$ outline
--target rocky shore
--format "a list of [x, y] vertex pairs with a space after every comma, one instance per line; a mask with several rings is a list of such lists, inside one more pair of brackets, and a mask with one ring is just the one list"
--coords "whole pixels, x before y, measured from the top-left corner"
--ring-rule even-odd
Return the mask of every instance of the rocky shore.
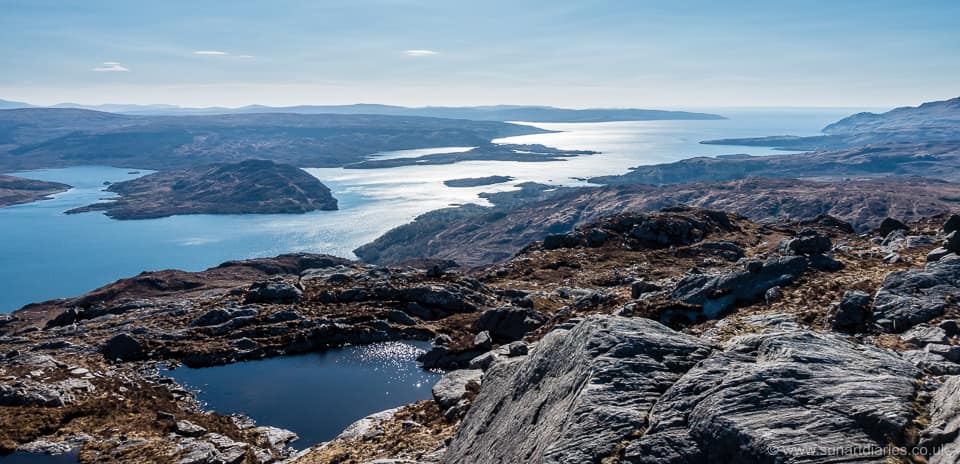
[[52, 195], [69, 190], [71, 186], [60, 183], [35, 180], [0, 174], [0, 207], [26, 203], [47, 199]]
[[[0, 445], [4, 451], [60, 452], [78, 447], [80, 461], [235, 462], [706, 462], [835, 462], [839, 452], [846, 462], [952, 462], [958, 454], [956, 393], [960, 371], [960, 256], [960, 216], [941, 215], [908, 222], [885, 220], [882, 228], [858, 235], [851, 225], [830, 216], [766, 224], [714, 210], [676, 207], [653, 213], [629, 212], [603, 217], [570, 231], [545, 235], [512, 258], [479, 271], [461, 271], [448, 261], [419, 261], [393, 267], [374, 266], [327, 256], [301, 254], [227, 263], [199, 273], [168, 271], [144, 273], [78, 297], [31, 305], [0, 321]], [[333, 440], [299, 452], [288, 447], [293, 434], [248, 420], [201, 410], [190, 392], [161, 374], [168, 365], [204, 366], [325, 349], [348, 344], [405, 339], [433, 340], [435, 348], [420, 357], [424, 366], [448, 371], [433, 389], [433, 398], [362, 419]], [[849, 450], [872, 450], [882, 454], [855, 455]]]
[[263, 160], [248, 160], [237, 163], [209, 165], [154, 173], [133, 180], [111, 184], [105, 190], [121, 195], [117, 199], [69, 210], [67, 214], [101, 211], [113, 219], [145, 219], [187, 214], [300, 214], [316, 210], [337, 210], [337, 201], [331, 194], [330, 189], [313, 176], [296, 167]]

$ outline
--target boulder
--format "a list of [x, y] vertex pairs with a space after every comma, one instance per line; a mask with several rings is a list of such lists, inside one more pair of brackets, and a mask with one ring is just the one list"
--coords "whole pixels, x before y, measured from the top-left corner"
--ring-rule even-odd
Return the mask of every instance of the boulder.
[[146, 352], [140, 340], [130, 334], [122, 333], [111, 338], [101, 346], [100, 350], [104, 357], [109, 360], [126, 361], [137, 361], [146, 359]]
[[280, 277], [269, 280], [254, 282], [247, 291], [244, 302], [249, 303], [289, 304], [298, 301], [302, 295], [302, 291], [295, 286], [282, 280]]
[[942, 344], [947, 343], [948, 336], [945, 330], [939, 327], [932, 326], [925, 324], [921, 324], [912, 328], [905, 332], [900, 336], [905, 342], [920, 346], [924, 346], [930, 344]]
[[621, 442], [647, 426], [647, 413], [657, 399], [681, 374], [707, 355], [711, 350], [697, 339], [674, 331], [654, 321], [610, 316], [594, 316], [586, 319], [570, 330], [554, 330], [545, 336], [536, 350], [528, 357], [509, 358], [494, 364], [486, 374], [480, 391], [443, 458], [443, 463], [536, 463], [599, 462], [605, 457], [615, 455]]
[[780, 245], [781, 252], [786, 255], [813, 255], [825, 253], [832, 249], [832, 243], [830, 238], [813, 229], [805, 229], [799, 233], [797, 237], [782, 241]]
[[701, 307], [703, 316], [714, 319], [735, 304], [747, 304], [762, 300], [767, 290], [773, 287], [788, 284], [799, 278], [807, 268], [807, 262], [805, 258], [797, 256], [770, 259], [763, 263], [753, 262], [747, 264], [747, 269], [723, 274], [711, 274], [689, 273], [678, 282], [672, 293], [672, 299], [688, 304]]
[[570, 233], [548, 235], [544, 238], [543, 245], [544, 250], [551, 250], [569, 248], [574, 248], [578, 246], [583, 238], [582, 234], [574, 232]]
[[852, 342], [843, 336], [794, 329], [769, 331], [732, 339], [721, 353], [717, 353], [687, 372], [660, 397], [649, 414], [650, 426], [626, 445], [621, 463], [685, 463], [708, 462], [765, 463], [836, 462], [835, 449], [878, 449], [900, 438], [915, 416], [913, 405], [919, 371], [890, 351]]
[[862, 329], [869, 316], [870, 295], [861, 291], [847, 291], [843, 295], [832, 318], [832, 326], [833, 330], [851, 333], [856, 333]]
[[898, 333], [942, 315], [948, 306], [955, 305], [960, 298], [960, 256], [949, 255], [937, 261], [928, 263], [924, 268], [889, 273], [884, 279], [874, 299], [873, 314], [875, 324], [884, 331]]
[[387, 313], [387, 320], [394, 323], [407, 326], [412, 326], [417, 324], [417, 321], [412, 318], [406, 313], [402, 311], [398, 310], [394, 310]]
[[929, 464], [952, 464], [960, 462], [960, 404], [957, 400], [960, 396], [960, 376], [952, 376], [947, 378], [934, 393], [928, 406], [929, 416], [929, 426], [921, 432], [919, 445], [929, 450], [938, 450], [936, 454], [927, 456]]
[[486, 350], [492, 347], [493, 343], [493, 339], [488, 331], [485, 330], [480, 332], [474, 337], [473, 342], [473, 346], [478, 349], [482, 350]]
[[256, 316], [259, 310], [255, 307], [246, 307], [244, 308], [219, 308], [210, 310], [197, 317], [190, 325], [197, 327], [202, 327], [218, 325], [237, 317]]
[[642, 280], [637, 280], [631, 283], [631, 297], [635, 299], [639, 298], [644, 295], [648, 293], [657, 291], [662, 290], [660, 286], [646, 281], [641, 279]]
[[944, 241], [943, 248], [952, 253], [960, 253], [960, 232], [954, 231], [947, 235]]
[[483, 371], [478, 369], [463, 369], [449, 372], [442, 377], [432, 388], [432, 394], [435, 401], [443, 411], [455, 405], [468, 393], [469, 389], [468, 384], [474, 382], [478, 384], [482, 381], [483, 375]]
[[810, 267], [817, 270], [829, 272], [833, 272], [838, 271], [844, 268], [844, 264], [841, 262], [831, 257], [824, 254], [816, 254], [808, 257], [808, 262]]
[[485, 311], [475, 323], [475, 330], [480, 331], [488, 331], [496, 342], [505, 343], [518, 340], [547, 322], [548, 318], [541, 313], [531, 308], [519, 308], [511, 306], [502, 307]]
[[909, 228], [906, 224], [894, 218], [886, 217], [880, 224], [878, 228], [878, 232], [881, 237], [886, 237], [892, 232], [899, 230], [907, 231]]
[[179, 435], [187, 437], [198, 437], [205, 434], [208, 431], [204, 428], [187, 420], [180, 420], [175, 422], [174, 432]]
[[956, 214], [952, 214], [947, 220], [942, 227], [942, 232], [945, 234], [949, 234], [956, 231], [960, 230], [960, 215]]
[[443, 310], [457, 312], [471, 312], [476, 310], [476, 307], [467, 301], [462, 293], [442, 286], [432, 285], [428, 286], [422, 286], [403, 289], [400, 293], [400, 298], [409, 302], [414, 302], [424, 307], [433, 308], [437, 308]]
[[938, 247], [927, 254], [926, 259], [927, 262], [932, 262], [937, 261], [941, 259], [951, 253], [948, 249], [942, 247]]

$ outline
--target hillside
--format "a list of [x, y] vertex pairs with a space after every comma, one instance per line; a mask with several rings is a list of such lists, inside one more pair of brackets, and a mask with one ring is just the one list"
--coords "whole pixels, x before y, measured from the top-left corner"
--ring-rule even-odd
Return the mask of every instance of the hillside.
[[933, 142], [956, 142], [960, 136], [960, 97], [947, 100], [924, 103], [916, 107], [902, 107], [880, 114], [866, 112], [853, 115], [831, 124], [821, 130], [826, 135], [803, 137], [781, 135], [762, 137], [709, 140], [701, 142], [705, 144], [728, 145], [764, 146], [793, 150], [826, 150], [845, 149], [867, 145], [894, 144], [913, 144]]
[[295, 214], [318, 210], [337, 210], [337, 201], [331, 194], [329, 189], [313, 176], [296, 167], [260, 160], [249, 160], [234, 164], [216, 164], [154, 173], [133, 180], [112, 184], [105, 190], [121, 195], [118, 199], [69, 210], [67, 215], [93, 211], [104, 211], [107, 216], [116, 219], [145, 219], [187, 214]]
[[917, 178], [899, 178], [841, 182], [822, 182], [770, 179], [752, 179], [722, 182], [704, 182], [661, 186], [629, 185], [594, 188], [568, 188], [537, 192], [527, 188], [528, 196], [505, 198], [510, 192], [487, 195], [496, 206], [490, 208], [471, 205], [430, 212], [420, 216], [411, 223], [394, 229], [354, 251], [365, 262], [388, 264], [419, 258], [449, 259], [468, 267], [488, 265], [511, 257], [530, 242], [543, 239], [548, 234], [563, 233], [603, 216], [635, 211], [653, 211], [680, 204], [731, 211], [761, 222], [801, 220], [827, 214], [849, 221], [857, 230], [864, 231], [876, 227], [888, 216], [912, 219], [942, 211], [960, 208], [960, 184]]
[[[0, 319], [0, 348], [5, 360], [0, 385], [0, 453], [26, 449], [50, 452], [76, 446], [83, 462], [291, 462], [296, 464], [390, 462], [450, 463], [473, 462], [601, 462], [609, 455], [634, 463], [721, 461], [743, 463], [836, 461], [835, 449], [893, 450], [895, 463], [930, 462], [960, 453], [957, 430], [958, 373], [960, 246], [955, 238], [960, 216], [940, 215], [905, 224], [887, 236], [854, 234], [850, 225], [829, 216], [805, 223], [781, 222], [761, 225], [735, 214], [692, 208], [671, 208], [654, 214], [627, 213], [597, 218], [574, 231], [527, 244], [518, 256], [481, 271], [463, 272], [430, 265], [379, 268], [328, 256], [300, 254], [231, 262], [200, 272], [154, 271], [121, 280], [78, 297], [34, 304]], [[429, 339], [435, 347], [419, 356], [424, 368], [447, 371], [432, 388], [432, 397], [361, 419], [337, 437], [300, 452], [291, 443], [297, 433], [198, 406], [197, 394], [164, 373], [168, 365], [208, 366], [333, 349], [344, 344]], [[277, 407], [303, 409], [302, 403], [279, 402]]]
[[481, 146], [496, 138], [545, 132], [535, 127], [489, 121], [474, 121], [404, 116], [318, 114], [312, 115], [274, 113], [200, 116], [134, 116], [75, 109], [0, 109], [0, 171], [99, 164], [123, 167], [161, 170], [258, 158], [304, 167], [336, 167], [365, 160], [366, 155], [382, 151], [451, 146]]

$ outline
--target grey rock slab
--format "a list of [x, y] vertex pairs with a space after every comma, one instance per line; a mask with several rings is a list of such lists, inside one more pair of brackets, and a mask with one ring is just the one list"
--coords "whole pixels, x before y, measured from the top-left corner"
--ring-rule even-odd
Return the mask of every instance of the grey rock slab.
[[467, 385], [471, 382], [482, 383], [483, 375], [483, 371], [478, 369], [462, 369], [451, 371], [446, 374], [433, 386], [432, 390], [433, 398], [442, 409], [446, 409], [456, 404], [468, 392]]
[[546, 463], [597, 462], [616, 453], [618, 443], [646, 425], [648, 412], [660, 396], [687, 370], [710, 353], [710, 348], [699, 340], [672, 330], [652, 320], [611, 316], [593, 316], [585, 319], [570, 330], [555, 330], [546, 335], [528, 357], [508, 358], [493, 365], [486, 373], [482, 387], [443, 459], [443, 463]]
[[[915, 367], [892, 352], [871, 346], [856, 344], [839, 335], [801, 330], [771, 330], [763, 333], [734, 338], [718, 353], [691, 369], [662, 396], [650, 413], [651, 424], [645, 433], [626, 447], [623, 461], [633, 463], [659, 463], [731, 462], [748, 463], [841, 462], [831, 452], [839, 448], [883, 446], [897, 438], [914, 417], [912, 406], [919, 372]], [[883, 462], [881, 458], [854, 459], [843, 455], [843, 462]]]
[[928, 263], [923, 269], [915, 269], [890, 273], [884, 279], [875, 296], [873, 309], [875, 324], [884, 331], [898, 333], [942, 315], [950, 305], [955, 305], [960, 298], [960, 256], [948, 255], [937, 261]]

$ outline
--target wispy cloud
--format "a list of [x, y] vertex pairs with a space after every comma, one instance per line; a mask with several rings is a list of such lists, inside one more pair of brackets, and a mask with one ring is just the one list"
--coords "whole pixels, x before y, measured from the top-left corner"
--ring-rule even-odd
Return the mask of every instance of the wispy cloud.
[[412, 56], [416, 57], [425, 56], [437, 55], [439, 53], [433, 50], [419, 49], [411, 49], [404, 52], [407, 56]]
[[103, 62], [101, 65], [94, 68], [91, 70], [98, 72], [127, 72], [130, 70], [119, 62], [109, 61], [107, 62]]
[[244, 59], [252, 59], [256, 57], [252, 55], [251, 55], [237, 55], [237, 58]]
[[211, 50], [200, 50], [192, 52], [196, 55], [220, 56], [224, 56], [230, 54], [228, 53], [223, 51]]

